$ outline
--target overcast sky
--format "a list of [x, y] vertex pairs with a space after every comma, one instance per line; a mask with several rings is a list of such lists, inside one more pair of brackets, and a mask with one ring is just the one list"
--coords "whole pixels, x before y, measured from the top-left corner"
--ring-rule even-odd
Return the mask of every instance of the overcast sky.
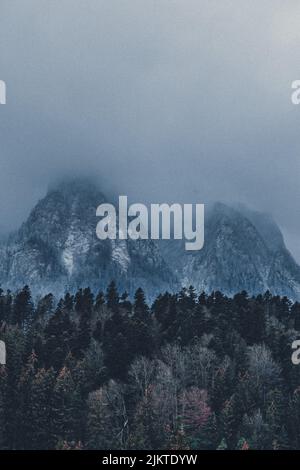
[[256, 209], [271, 212], [283, 231], [288, 246], [300, 262], [300, 246], [298, 238], [300, 231], [300, 106], [291, 105], [291, 82], [300, 78], [300, 2], [296, 0], [5, 0], [0, 0], [0, 78], [7, 83], [7, 105], [0, 108], [0, 230], [6, 231], [16, 227], [22, 222], [38, 198], [45, 194], [48, 184], [65, 175], [93, 174], [107, 193], [127, 194], [135, 202], [206, 202], [210, 200], [245, 203]]

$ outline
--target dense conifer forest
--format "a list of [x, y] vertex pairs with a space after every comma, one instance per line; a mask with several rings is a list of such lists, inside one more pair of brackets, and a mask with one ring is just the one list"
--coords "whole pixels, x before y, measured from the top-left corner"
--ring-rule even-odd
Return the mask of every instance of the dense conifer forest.
[[33, 302], [28, 286], [16, 293], [0, 291], [0, 339], [6, 343], [8, 364], [0, 366], [0, 449], [246, 449], [300, 449], [300, 367], [292, 364], [292, 342], [300, 337], [300, 304], [266, 293], [252, 298], [242, 291], [230, 299], [218, 291], [211, 294], [196, 293], [192, 286], [176, 294], [163, 293], [149, 306], [141, 289], [137, 290], [134, 299], [130, 301], [126, 292], [120, 296], [113, 281], [104, 292], [94, 296], [89, 288], [81, 289], [74, 295], [67, 294], [57, 303], [51, 294]]

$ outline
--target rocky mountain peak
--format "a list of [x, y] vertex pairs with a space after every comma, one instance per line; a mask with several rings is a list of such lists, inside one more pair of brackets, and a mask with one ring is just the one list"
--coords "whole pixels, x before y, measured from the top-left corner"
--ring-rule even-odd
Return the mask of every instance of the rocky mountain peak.
[[0, 244], [0, 281], [3, 287], [17, 289], [28, 283], [35, 294], [44, 294], [51, 291], [58, 296], [69, 290], [89, 286], [95, 291], [105, 288], [113, 278], [120, 288], [131, 293], [139, 286], [143, 287], [151, 297], [165, 290], [174, 290], [182, 286], [194, 285], [198, 291], [220, 290], [229, 296], [244, 289], [253, 295], [268, 290], [275, 294], [286, 295], [294, 299], [300, 299], [300, 268], [287, 250], [280, 230], [270, 216], [239, 206], [232, 207], [222, 203], [216, 203], [206, 212], [204, 249], [196, 252], [185, 251], [184, 244], [179, 240], [165, 240], [158, 243], [151, 240], [99, 240], [96, 235], [96, 207], [107, 199], [93, 182], [84, 179], [61, 182], [51, 187], [45, 197], [39, 201], [17, 233]]

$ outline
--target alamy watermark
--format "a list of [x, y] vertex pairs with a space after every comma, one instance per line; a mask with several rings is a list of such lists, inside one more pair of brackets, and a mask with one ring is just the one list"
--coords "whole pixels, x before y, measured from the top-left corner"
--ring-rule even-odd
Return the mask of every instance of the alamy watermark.
[[294, 351], [291, 358], [293, 364], [295, 365], [299, 365], [300, 363], [300, 340], [294, 340], [292, 344], [292, 348]]
[[102, 240], [108, 239], [117, 239], [124, 240], [128, 238], [135, 240], [142, 239], [169, 239], [186, 240], [185, 245], [185, 250], [201, 250], [204, 244], [204, 204], [180, 204], [176, 203], [169, 205], [165, 203], [161, 204], [150, 204], [150, 214], [146, 205], [139, 203], [132, 204], [128, 207], [127, 196], [119, 196], [119, 206], [117, 211], [113, 204], [105, 203], [98, 206], [96, 215], [102, 219], [97, 223], [96, 231], [97, 237]]
[[2, 105], [6, 104], [6, 83], [2, 80], [0, 80], [0, 105]]
[[6, 363], [6, 347], [4, 341], [1, 341], [0, 339], [0, 365], [5, 365]]
[[300, 80], [294, 80], [291, 85], [292, 90], [294, 90], [291, 95], [291, 100], [294, 105], [299, 105], [300, 103]]

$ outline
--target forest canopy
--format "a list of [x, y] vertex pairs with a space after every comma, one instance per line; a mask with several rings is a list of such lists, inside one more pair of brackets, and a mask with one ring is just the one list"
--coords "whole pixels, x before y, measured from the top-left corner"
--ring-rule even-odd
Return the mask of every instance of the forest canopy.
[[270, 292], [252, 298], [243, 291], [230, 298], [219, 292], [197, 294], [192, 286], [175, 294], [165, 293], [158, 296], [151, 306], [147, 304], [143, 290], [138, 288], [132, 301], [126, 293], [120, 294], [112, 281], [105, 293], [99, 292], [95, 297], [89, 288], [81, 289], [74, 295], [68, 293], [57, 302], [50, 293], [34, 303], [28, 286], [15, 293], [0, 291], [0, 339], [6, 343], [7, 364], [0, 366], [0, 449], [300, 449], [300, 368], [291, 362], [292, 342], [300, 337], [300, 304], [291, 302], [287, 297], [272, 296]]

